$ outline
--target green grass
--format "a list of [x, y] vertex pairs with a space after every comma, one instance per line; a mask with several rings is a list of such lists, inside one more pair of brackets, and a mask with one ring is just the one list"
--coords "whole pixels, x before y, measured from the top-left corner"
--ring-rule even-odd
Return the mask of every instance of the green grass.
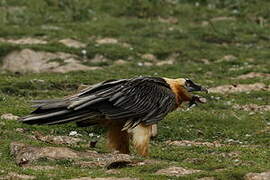
[[[64, 0], [19, 0], [0, 0], [0, 38], [18, 39], [24, 37], [44, 38], [50, 43], [42, 45], [17, 45], [6, 43], [0, 43], [0, 63], [9, 52], [28, 48], [39, 51], [58, 52], [64, 52], [78, 55], [83, 58], [82, 49], [69, 48], [57, 42], [64, 38], [73, 38], [86, 44], [87, 57], [92, 58], [97, 54], [102, 55], [111, 61], [95, 65], [101, 65], [103, 69], [94, 71], [80, 72], [73, 72], [62, 74], [43, 73], [39, 74], [23, 74], [0, 73], [0, 114], [11, 113], [21, 116], [31, 113], [30, 100], [37, 99], [60, 98], [75, 92], [81, 84], [92, 84], [101, 81], [114, 78], [124, 78], [137, 76], [188, 77], [199, 83], [209, 87], [227, 84], [250, 84], [258, 82], [270, 84], [270, 78], [233, 79], [233, 77], [251, 72], [270, 73], [269, 28], [270, 22], [269, 10], [270, 2], [266, 0], [229, 0], [223, 1], [201, 0], [192, 1], [182, 0], [177, 1], [149, 0], [117, 0], [113, 1], [101, 0]], [[51, 170], [36, 170], [18, 167], [9, 151], [9, 144], [14, 141], [19, 141], [38, 146], [49, 146], [50, 144], [40, 142], [26, 137], [34, 131], [39, 131], [45, 134], [58, 135], [67, 135], [71, 130], [75, 130], [82, 134], [84, 139], [89, 140], [88, 133], [103, 134], [95, 150], [106, 153], [103, 129], [90, 127], [83, 129], [77, 127], [73, 124], [54, 126], [28, 126], [14, 121], [0, 120], [0, 176], [4, 176], [10, 172], [33, 175], [40, 179], [65, 179], [84, 176], [99, 177], [113, 176], [120, 177], [138, 177], [142, 179], [168, 179], [169, 177], [153, 174], [159, 169], [173, 165], [202, 170], [202, 172], [181, 177], [170, 177], [170, 179], [193, 179], [210, 176], [223, 180], [242, 179], [247, 172], [262, 172], [270, 169], [269, 157], [270, 153], [269, 133], [270, 112], [259, 112], [252, 115], [248, 112], [232, 109], [232, 104], [252, 104], [265, 105], [269, 104], [270, 91], [254, 91], [249, 93], [217, 94], [200, 94], [208, 99], [208, 103], [195, 108], [189, 111], [177, 111], [170, 114], [158, 124], [159, 128], [159, 136], [152, 141], [150, 159], [162, 160], [161, 164], [122, 168], [119, 175], [108, 175], [103, 168], [82, 168], [75, 165], [73, 161], [65, 160], [60, 161], [40, 160], [34, 164], [56, 166]], [[181, 147], [169, 146], [165, 144], [166, 140], [218, 141], [227, 145], [231, 138], [236, 143], [222, 147]], [[164, 60], [175, 52], [179, 54], [174, 65], [145, 67], [138, 66], [138, 62], [143, 62], [141, 55], [146, 53], [154, 54], [159, 60]], [[117, 38], [120, 42], [130, 44], [131, 48], [115, 44], [97, 45], [95, 39], [105, 37]], [[159, 21], [160, 17], [165, 19], [172, 17], [176, 18], [177, 22], [173, 24]], [[123, 65], [112, 65], [114, 60], [125, 59], [130, 63]], [[211, 21], [214, 17], [232, 17], [236, 20]], [[232, 55], [236, 57], [233, 61], [220, 61], [225, 55]], [[22, 134], [14, 130], [21, 127], [29, 129], [26, 133]], [[87, 150], [84, 146], [72, 147], [77, 150]], [[207, 59], [211, 64], [204, 64], [201, 59]], [[227, 156], [233, 152], [238, 152], [237, 156]], [[87, 65], [93, 65], [87, 61], [83, 63]], [[264, 23], [259, 22], [263, 17]]]

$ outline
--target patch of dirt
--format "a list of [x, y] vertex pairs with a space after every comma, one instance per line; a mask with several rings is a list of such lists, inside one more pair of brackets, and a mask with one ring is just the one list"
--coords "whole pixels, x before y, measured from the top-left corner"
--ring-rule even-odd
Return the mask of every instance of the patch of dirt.
[[157, 66], [169, 65], [173, 65], [174, 63], [174, 61], [172, 60], [164, 60], [166, 61], [161, 61], [156, 63]]
[[101, 38], [96, 40], [96, 43], [99, 44], [103, 45], [104, 44], [117, 44], [127, 48], [131, 48], [131, 45], [127, 43], [120, 42], [118, 39], [106, 37], [107, 38]]
[[216, 17], [211, 19], [212, 22], [228, 21], [236, 21], [236, 18], [234, 17], [230, 17], [222, 16], [220, 17]]
[[157, 61], [157, 59], [155, 55], [148, 53], [149, 54], [145, 54], [141, 55], [141, 58], [144, 59], [151, 61]]
[[182, 167], [178, 167], [172, 166], [174, 167], [164, 168], [166, 169], [161, 169], [156, 172], [156, 174], [162, 175], [173, 176], [182, 176], [196, 173], [201, 172], [201, 170], [187, 169], [186, 169]]
[[220, 147], [225, 145], [218, 142], [199, 142], [186, 140], [178, 141], [173, 141], [169, 140], [169, 141], [164, 142], [169, 145], [182, 146], [186, 147], [187, 146], [200, 146], [215, 147]]
[[81, 142], [84, 142], [84, 140], [81, 140], [83, 139], [67, 136], [58, 136], [46, 135], [48, 136], [41, 134], [42, 133], [36, 131], [35, 133], [34, 131], [35, 138], [38, 140], [49, 143], [54, 144], [62, 144], [71, 145], [75, 145]]
[[51, 170], [57, 168], [53, 166], [30, 166], [32, 165], [28, 166], [29, 165], [23, 167], [27, 169], [40, 170]]
[[198, 179], [199, 180], [215, 180], [215, 178], [213, 177], [205, 177]]
[[117, 178], [113, 177], [99, 178], [84, 177], [80, 178], [76, 178], [72, 179], [69, 180], [140, 180], [137, 178]]
[[270, 105], [263, 105], [251, 104], [241, 105], [237, 104], [233, 106], [234, 109], [246, 111], [252, 112], [251, 111], [259, 112], [266, 111], [270, 111]]
[[174, 24], [178, 24], [178, 19], [174, 17], [170, 17], [166, 18], [159, 17], [158, 20], [163, 23]]
[[[66, 159], [75, 159], [77, 165], [84, 167], [103, 167], [108, 169], [112, 169], [124, 167], [132, 164], [133, 157], [129, 155], [125, 154], [111, 153], [98, 153], [94, 151], [90, 151], [82, 152], [73, 150], [69, 148], [63, 147], [36, 147], [28, 145], [23, 143], [17, 142], [12, 142], [10, 145], [10, 150], [11, 154], [15, 157], [16, 164], [23, 166], [28, 165], [37, 160], [41, 158], [45, 158], [53, 160]], [[79, 159], [86, 158], [91, 159], [91, 161], [83, 161]]]
[[234, 61], [238, 58], [233, 55], [225, 55], [225, 56], [215, 62], [229, 62]]
[[223, 85], [207, 89], [212, 93], [228, 93], [245, 92], [253, 91], [266, 90], [270, 90], [270, 86], [263, 83], [257, 83], [253, 84], [246, 84], [228, 85]]
[[47, 41], [40, 39], [33, 38], [29, 37], [25, 38], [17, 39], [8, 39], [0, 38], [0, 42], [2, 42], [14, 44], [47, 44]]
[[63, 73], [72, 71], [83, 70], [93, 70], [100, 69], [100, 67], [92, 67], [86, 66], [81, 64], [78, 57], [74, 55], [60, 52], [56, 53], [45, 52], [37, 51], [37, 52], [30, 49], [24, 49], [20, 51], [14, 51], [7, 55], [3, 60], [3, 64], [2, 69], [5, 70], [13, 72], [26, 73], [31, 72], [35, 73], [48, 72], [58, 72]]
[[120, 59], [115, 61], [114, 60], [114, 64], [119, 65], [123, 65], [127, 63], [125, 60]]
[[17, 120], [21, 117], [11, 114], [12, 113], [8, 113], [6, 114], [2, 114], [0, 117], [0, 119], [11, 120]]
[[117, 39], [113, 38], [100, 38], [102, 39], [98, 39], [97, 38], [96, 43], [101, 44], [117, 44], [119, 41]]
[[98, 54], [96, 54], [95, 57], [89, 60], [90, 62], [95, 63], [107, 62], [110, 60], [108, 59], [102, 55]]
[[148, 159], [141, 161], [133, 162], [133, 166], [142, 166], [147, 165], [160, 164], [162, 161], [150, 159]]
[[174, 64], [176, 59], [179, 55], [178, 53], [174, 53], [172, 54], [164, 60], [160, 60], [156, 58], [153, 54], [145, 54], [141, 55], [142, 60], [143, 59], [146, 59], [147, 60], [152, 62], [140, 62], [139, 61], [138, 66], [155, 66], [153, 65], [158, 66], [168, 65], [172, 65]]
[[85, 48], [86, 46], [87, 45], [79, 41], [72, 39], [63, 39], [58, 41], [60, 42], [58, 43], [61, 43], [68, 47], [77, 48]]
[[115, 169], [110, 169], [105, 172], [108, 174], [112, 174], [116, 175], [121, 173], [119, 170]]
[[249, 173], [244, 176], [244, 180], [269, 180], [270, 178], [270, 171], [266, 171], [268, 172], [256, 173]]
[[261, 77], [266, 78], [270, 78], [270, 74], [264, 73], [250, 72], [250, 73], [242, 75], [239, 76], [234, 79], [245, 79], [254, 78]]
[[4, 177], [0, 177], [0, 179], [16, 180], [20, 180], [24, 179], [28, 180], [32, 179], [36, 179], [36, 177], [34, 176], [19, 174], [18, 174], [14, 172], [10, 172], [9, 174]]

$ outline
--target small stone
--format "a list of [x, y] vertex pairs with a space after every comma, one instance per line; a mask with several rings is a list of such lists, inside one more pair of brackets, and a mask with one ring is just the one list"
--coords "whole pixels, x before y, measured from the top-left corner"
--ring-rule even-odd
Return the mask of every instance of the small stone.
[[104, 39], [99, 39], [95, 41], [99, 44], [117, 44], [118, 42], [118, 40], [113, 38], [102, 38]]
[[142, 66], [145, 65], [141, 62], [138, 62], [137, 64], [138, 66]]
[[157, 58], [152, 54], [144, 54], [140, 57], [142, 58], [150, 61], [157, 61]]
[[21, 117], [11, 114], [12, 113], [8, 113], [6, 114], [2, 114], [0, 118], [2, 119], [11, 120], [17, 120]]
[[74, 48], [82, 48], [86, 47], [86, 44], [83, 43], [76, 40], [70, 39], [63, 39], [58, 42], [61, 43], [65, 45], [66, 46]]
[[18, 174], [14, 172], [9, 173], [6, 177], [3, 178], [5, 179], [9, 179], [14, 180], [12, 179], [17, 180], [21, 180], [26, 179], [27, 180], [36, 179], [36, 177], [34, 176], [26, 175], [22, 174]]
[[77, 131], [71, 131], [69, 134], [69, 136], [74, 136], [78, 135]]
[[155, 64], [158, 66], [169, 65], [173, 65], [174, 63], [174, 61], [172, 60], [167, 60], [165, 61], [161, 61]]
[[122, 65], [127, 63], [127, 62], [121, 59], [117, 60], [114, 62], [114, 63], [118, 65]]
[[156, 174], [171, 176], [182, 176], [190, 174], [192, 174], [196, 173], [201, 172], [201, 170], [187, 169], [186, 169], [182, 167], [178, 167], [172, 166], [174, 167], [165, 168], [167, 169], [162, 169], [157, 171]]
[[269, 180], [270, 178], [270, 171], [266, 171], [268, 172], [256, 173], [249, 173], [244, 176], [244, 180]]

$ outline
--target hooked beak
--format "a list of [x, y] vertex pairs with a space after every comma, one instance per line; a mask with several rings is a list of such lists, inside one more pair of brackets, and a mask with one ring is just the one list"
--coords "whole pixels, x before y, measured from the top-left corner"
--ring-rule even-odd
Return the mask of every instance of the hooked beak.
[[189, 92], [198, 91], [202, 91], [208, 93], [208, 90], [205, 88], [201, 86], [196, 84], [190, 80], [186, 80], [185, 86], [188, 91]]

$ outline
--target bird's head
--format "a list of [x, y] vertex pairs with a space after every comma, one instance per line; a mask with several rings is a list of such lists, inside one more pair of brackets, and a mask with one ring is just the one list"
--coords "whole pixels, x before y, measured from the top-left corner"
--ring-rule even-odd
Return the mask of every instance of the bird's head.
[[191, 94], [191, 93], [196, 91], [200, 91], [208, 93], [208, 90], [200, 85], [195, 83], [191, 80], [187, 78], [179, 78], [178, 81], [180, 88], [179, 95], [183, 101], [189, 101], [189, 106], [192, 106], [197, 104], [198, 103], [205, 103], [206, 101], [206, 99], [196, 95]]
[[196, 95], [193, 95], [192, 92], [199, 91], [208, 92], [208, 90], [200, 85], [199, 85], [195, 83], [191, 80], [186, 78], [182, 78], [174, 79], [164, 78], [166, 81], [170, 86], [173, 92], [175, 93], [179, 104], [181, 104], [181, 102], [186, 101], [190, 102], [190, 107], [198, 102], [201, 103], [205, 103], [206, 101], [205, 99], [200, 97]]
[[179, 81], [180, 79], [180, 84], [182, 84], [182, 85], [188, 92], [201, 91], [208, 93], [208, 90], [200, 85], [199, 85], [195, 83], [191, 80], [187, 78], [180, 78]]

